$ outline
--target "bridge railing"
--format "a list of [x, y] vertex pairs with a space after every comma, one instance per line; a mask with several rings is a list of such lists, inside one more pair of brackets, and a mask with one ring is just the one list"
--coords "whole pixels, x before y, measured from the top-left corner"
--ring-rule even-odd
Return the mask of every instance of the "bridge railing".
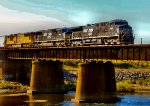
[[58, 47], [40, 48], [21, 48], [9, 49], [5, 49], [3, 53], [5, 52], [5, 57], [9, 59], [81, 59], [85, 60], [88, 59], [97, 60], [101, 59], [110, 60], [125, 60], [130, 61], [128, 60], [135, 61], [133, 60], [144, 61], [150, 61], [150, 45], [125, 45], [121, 46], [97, 46], [89, 47], [91, 46], [73, 47]]

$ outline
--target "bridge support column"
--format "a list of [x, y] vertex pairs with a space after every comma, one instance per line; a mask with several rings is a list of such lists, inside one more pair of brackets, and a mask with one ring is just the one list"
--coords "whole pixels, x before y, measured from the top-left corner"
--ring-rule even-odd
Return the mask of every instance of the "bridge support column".
[[6, 60], [2, 60], [2, 71], [1, 69], [2, 76], [1, 74], [2, 78], [1, 79], [10, 81], [14, 81], [22, 83], [26, 83], [26, 85], [29, 81], [30, 77], [30, 71], [31, 61], [29, 60], [16, 60], [18, 59], [14, 60], [9, 60], [10, 59]]
[[80, 63], [79, 66], [78, 76], [76, 90], [76, 94], [75, 99], [71, 100], [74, 102], [79, 102], [77, 103], [84, 102], [114, 102], [119, 100], [116, 95], [116, 87], [115, 76], [115, 72], [113, 64], [110, 62], [103, 63], [102, 61], [97, 62], [95, 61], [91, 61], [93, 62], [85, 63]]
[[33, 93], [31, 94], [38, 93], [64, 93], [64, 81], [62, 67], [62, 62], [58, 61], [50, 61], [42, 60], [38, 60], [36, 61], [32, 61], [32, 69], [30, 85], [30, 91], [29, 89], [28, 93]]

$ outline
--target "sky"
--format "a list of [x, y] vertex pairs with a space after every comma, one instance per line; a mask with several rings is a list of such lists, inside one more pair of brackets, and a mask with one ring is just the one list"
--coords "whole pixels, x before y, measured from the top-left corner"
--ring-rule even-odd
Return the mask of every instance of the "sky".
[[[33, 31], [44, 30], [52, 28], [70, 27], [72, 26], [85, 25], [87, 24], [100, 22], [113, 20], [116, 19], [123, 19], [127, 20], [132, 27], [135, 35], [135, 43], [140, 43], [141, 37], [143, 41], [143, 43], [150, 43], [150, 0], [1, 0], [0, 3], [0, 36], [3, 36], [9, 34], [23, 32], [28, 32]], [[0, 39], [2, 43], [3, 42], [1, 37]]]

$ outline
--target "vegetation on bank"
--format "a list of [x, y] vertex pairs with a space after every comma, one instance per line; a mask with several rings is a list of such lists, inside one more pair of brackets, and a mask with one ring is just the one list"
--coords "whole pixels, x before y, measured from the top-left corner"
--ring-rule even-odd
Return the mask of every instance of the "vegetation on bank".
[[[116, 83], [117, 91], [118, 92], [126, 92], [130, 93], [141, 92], [150, 92], [150, 78], [146, 78], [148, 79], [143, 79], [133, 80], [129, 79], [127, 80], [119, 81]], [[68, 81], [68, 82], [65, 83], [65, 89], [69, 91], [75, 91], [76, 89], [76, 82], [74, 82], [72, 83]]]
[[[130, 78], [117, 81], [116, 86], [117, 84], [117, 91], [120, 92], [133, 92], [131, 93], [135, 92], [150, 91], [150, 77], [145, 78], [145, 77], [141, 78], [135, 79]], [[126, 73], [132, 72], [131, 73], [133, 74], [137, 72], [138, 71], [143, 72], [141, 73], [147, 72], [145, 73], [150, 73], [150, 66], [150, 62], [140, 61], [112, 61], [112, 62], [114, 65], [117, 73], [122, 71]], [[65, 61], [64, 62], [64, 70], [69, 71], [76, 71], [77, 73], [78, 69], [78, 63], [82, 62], [80, 61], [75, 61], [67, 60]], [[75, 90], [76, 86], [76, 82], [72, 82], [68, 81], [65, 84], [65, 88], [68, 90]], [[130, 75], [132, 76], [131, 77], [136, 77], [134, 76]], [[137, 76], [140, 74], [135, 75]], [[149, 71], [147, 71], [148, 69]], [[127, 76], [129, 77], [131, 76]]]
[[145, 92], [150, 91], [150, 78], [145, 78], [147, 79], [142, 78], [141, 79], [133, 80], [130, 79], [117, 82], [117, 91], [120, 92]]
[[[132, 70], [139, 69], [150, 69], [150, 62], [146, 61], [118, 61], [120, 60], [116, 61], [113, 60], [112, 62], [114, 65], [116, 70], [117, 69], [128, 69]], [[80, 60], [76, 61], [72, 60], [67, 60], [62, 62], [64, 62], [64, 69], [68, 71], [74, 70], [72, 71], [78, 71], [78, 63], [79, 63], [83, 62]]]
[[0, 83], [0, 94], [3, 93], [21, 93], [28, 92], [26, 91], [30, 88], [28, 86], [20, 84], [21, 83], [8, 81], [1, 80]]
[[76, 83], [68, 83], [66, 84], [65, 82], [65, 89], [68, 91], [75, 91], [76, 89]]
[[150, 69], [150, 62], [146, 61], [112, 61], [112, 62], [114, 65], [116, 69], [128, 69], [132, 70], [139, 69]]
[[78, 71], [78, 67], [79, 69], [78, 64], [81, 63], [81, 60], [76, 61], [72, 60], [66, 60], [64, 61], [63, 62], [63, 69], [67, 71]]

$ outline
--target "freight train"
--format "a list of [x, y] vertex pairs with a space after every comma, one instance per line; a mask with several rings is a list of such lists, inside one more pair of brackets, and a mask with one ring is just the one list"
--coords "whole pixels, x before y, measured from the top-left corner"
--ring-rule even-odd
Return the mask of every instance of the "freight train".
[[89, 24], [85, 26], [72, 27], [68, 28], [59, 28], [44, 30], [35, 32], [23, 33], [13, 34], [6, 36], [5, 37], [4, 46], [9, 48], [10, 47], [50, 47], [57, 46], [55, 47], [72, 46], [82, 46], [101, 45], [113, 45], [128, 44], [132, 44], [134, 43], [134, 39], [132, 27], [130, 26], [126, 20], [118, 19], [110, 21], [97, 23], [93, 24]]

